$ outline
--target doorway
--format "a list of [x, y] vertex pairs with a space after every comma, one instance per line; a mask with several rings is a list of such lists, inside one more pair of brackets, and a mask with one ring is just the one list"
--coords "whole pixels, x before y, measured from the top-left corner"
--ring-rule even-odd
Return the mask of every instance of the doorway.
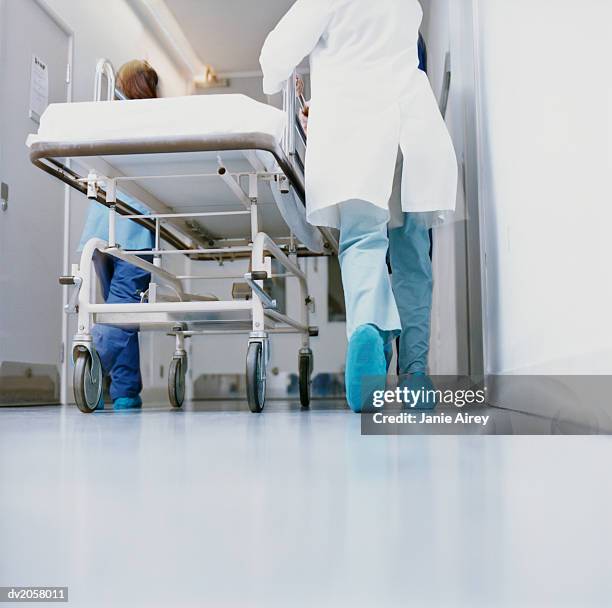
[[2, 387], [11, 387], [6, 398], [14, 402], [35, 403], [59, 402], [59, 366], [62, 356], [62, 292], [57, 283], [58, 276], [62, 274], [65, 189], [64, 185], [50, 178], [31, 165], [25, 143], [27, 135], [37, 130], [39, 117], [47, 104], [67, 101], [69, 92], [69, 70], [71, 50], [71, 34], [35, 0], [0, 0], [0, 178], [6, 195], [0, 214], [0, 402], [2, 402]]

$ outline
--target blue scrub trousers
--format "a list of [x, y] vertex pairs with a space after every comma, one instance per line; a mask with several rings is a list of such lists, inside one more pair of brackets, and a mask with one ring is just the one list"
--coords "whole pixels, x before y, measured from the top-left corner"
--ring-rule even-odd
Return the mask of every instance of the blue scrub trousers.
[[[136, 328], [117, 327], [106, 325], [96, 325], [91, 329], [96, 350], [100, 358], [104, 374], [111, 377], [110, 395], [113, 402], [120, 398], [137, 398], [142, 390], [142, 380], [140, 370], [140, 362], [138, 332]], [[105, 303], [140, 303], [140, 293], [148, 289], [151, 274], [115, 257], [96, 252], [93, 259], [104, 297]], [[151, 261], [151, 256], [142, 255], [143, 260]]]
[[389, 230], [389, 252], [392, 286], [399, 312], [402, 328], [398, 343], [398, 374], [426, 373], [430, 343], [430, 330], [433, 284], [431, 253], [431, 238], [429, 229], [417, 220], [409, 213], [404, 213], [404, 226]]
[[[387, 344], [399, 335], [398, 370], [400, 374], [420, 372], [426, 373], [429, 348], [432, 295], [432, 269], [430, 251], [431, 242], [428, 228], [408, 213], [404, 213], [404, 223], [402, 227], [388, 230], [388, 212], [364, 201], [352, 200], [339, 204], [340, 226], [340, 262], [346, 307], [347, 333], [349, 340], [358, 327], [368, 324], [374, 325], [383, 332], [384, 339]], [[387, 264], [388, 251], [392, 272], [390, 277]]]

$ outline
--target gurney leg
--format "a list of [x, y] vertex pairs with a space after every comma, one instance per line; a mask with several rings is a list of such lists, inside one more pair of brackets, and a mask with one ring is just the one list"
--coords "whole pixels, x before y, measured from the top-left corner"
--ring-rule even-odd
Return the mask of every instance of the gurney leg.
[[[254, 413], [261, 413], [265, 404], [267, 366], [269, 359], [269, 338], [265, 328], [265, 321], [264, 308], [261, 300], [256, 291], [252, 291], [252, 331], [250, 335], [246, 360], [246, 377], [247, 399], [250, 410]], [[255, 244], [259, 229], [257, 202], [257, 184], [250, 180], [249, 185], [249, 192], [251, 203], [251, 240], [254, 245], [251, 256], [251, 267], [253, 273], [267, 270], [263, 254]], [[263, 288], [263, 281], [256, 281], [257, 285]]]
[[168, 382], [168, 387], [169, 399], [172, 406], [176, 408], [180, 408], [184, 402], [185, 394], [185, 381], [188, 364], [187, 355], [184, 342], [185, 337], [183, 332], [185, 328], [180, 326], [175, 328], [176, 349], [169, 367]]
[[[286, 255], [267, 234], [261, 232], [254, 237], [252, 260], [253, 275], [255, 271], [269, 270], [266, 266], [265, 252], [269, 252], [283, 267], [288, 274], [292, 275], [298, 280], [300, 287], [301, 309], [301, 322], [294, 321], [286, 315], [273, 310], [267, 310], [268, 317], [283, 322], [294, 327], [302, 333], [302, 347], [299, 352], [298, 361], [300, 383], [300, 400], [303, 407], [308, 407], [310, 399], [311, 376], [313, 368], [313, 354], [310, 348], [310, 335], [316, 335], [317, 329], [309, 326], [309, 317], [313, 301], [308, 294], [307, 278], [305, 273], [300, 268], [295, 254]], [[253, 295], [253, 308], [254, 330], [256, 329], [258, 314], [263, 314], [263, 308], [260, 300], [254, 290]]]
[[246, 362], [246, 377], [247, 399], [250, 410], [254, 413], [260, 413], [265, 405], [266, 385], [266, 376], [268, 344], [267, 338], [261, 340], [251, 339], [248, 346]]
[[[298, 357], [298, 371], [300, 402], [303, 408], [308, 408], [310, 404], [311, 392], [311, 378], [313, 370], [313, 353], [310, 347], [310, 333], [302, 333], [302, 347], [299, 352]], [[310, 312], [312, 304], [312, 300], [307, 291], [307, 283], [304, 281], [298, 281], [300, 288], [301, 310], [301, 321], [303, 326], [310, 327]], [[299, 266], [297, 255], [291, 255], [290, 260]]]
[[81, 256], [79, 268], [75, 276], [80, 282], [80, 287], [78, 295], [78, 329], [73, 339], [73, 350], [74, 372], [73, 381], [75, 401], [82, 412], [89, 413], [95, 411], [102, 394], [102, 383], [103, 375], [101, 363], [95, 350], [91, 333], [92, 323], [92, 317], [89, 309], [95, 284], [92, 278], [95, 274], [95, 269], [93, 263], [93, 256], [96, 250], [106, 248], [107, 243], [99, 239], [92, 239], [86, 243]]
[[[159, 252], [161, 248], [160, 227], [160, 218], [155, 218], [155, 226], [154, 245], [155, 251]], [[153, 303], [157, 302], [157, 283], [154, 282], [153, 275], [151, 275], [152, 281], [149, 286], [148, 295], [148, 301]], [[160, 269], [162, 265], [162, 258], [161, 254], [157, 253], [153, 256], [153, 265]], [[171, 401], [172, 403], [172, 396]]]
[[313, 355], [312, 350], [308, 347], [303, 347], [299, 352], [298, 360], [299, 384], [300, 402], [303, 408], [308, 408], [310, 404], [311, 392], [311, 379], [313, 368]]
[[254, 413], [261, 413], [265, 404], [267, 367], [270, 355], [268, 332], [264, 331], [264, 310], [261, 301], [255, 292], [253, 292], [252, 306], [253, 324], [253, 330], [250, 334], [246, 362], [246, 377], [247, 399], [250, 410]]

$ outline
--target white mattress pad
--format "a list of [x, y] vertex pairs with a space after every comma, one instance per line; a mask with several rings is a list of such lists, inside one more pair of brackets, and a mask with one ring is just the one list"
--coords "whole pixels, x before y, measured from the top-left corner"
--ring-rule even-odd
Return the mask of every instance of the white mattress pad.
[[281, 140], [286, 122], [286, 115], [280, 110], [240, 94], [225, 95], [204, 95], [137, 100], [50, 104], [41, 117], [38, 133], [30, 135], [27, 140], [28, 147], [37, 142], [55, 142], [59, 143], [122, 140], [148, 140], [163, 137], [176, 138], [203, 135], [253, 133], [270, 134], [277, 141]]

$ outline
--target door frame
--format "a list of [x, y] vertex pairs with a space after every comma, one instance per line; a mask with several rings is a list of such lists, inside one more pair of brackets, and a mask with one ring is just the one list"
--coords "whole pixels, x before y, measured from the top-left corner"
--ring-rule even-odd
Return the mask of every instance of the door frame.
[[482, 84], [482, 59], [480, 51], [480, 37], [481, 25], [479, 0], [468, 0], [471, 9], [473, 78], [474, 88], [473, 92], [474, 98], [473, 108], [474, 114], [475, 152], [476, 180], [476, 194], [478, 202], [477, 212], [478, 224], [479, 266], [480, 304], [481, 319], [482, 377], [486, 387], [488, 383], [487, 376], [489, 372], [488, 366], [489, 358], [488, 340], [489, 336], [488, 309], [487, 304], [489, 293], [489, 288], [487, 270], [487, 245], [485, 237], [487, 233], [487, 216], [484, 201], [486, 197], [484, 170], [486, 163], [485, 155], [488, 148], [484, 133], [484, 118]]
[[[6, 22], [5, 16], [6, 8], [6, 0], [0, 0], [0, 87], [4, 81], [5, 73], [4, 65], [5, 57], [5, 50], [4, 46], [5, 42], [4, 25]], [[3, 176], [2, 174], [3, 164], [3, 142], [2, 133], [0, 127], [0, 180]], [[0, 96], [0, 112], [2, 112], [2, 96]]]
[[[70, 360], [67, 354], [71, 351], [68, 347], [70, 340], [68, 315], [63, 311], [69, 300], [69, 286], [62, 286], [62, 310], [58, 313], [62, 315], [61, 324], [61, 332], [60, 383], [60, 404], [65, 405], [69, 404], [68, 393], [68, 380], [70, 369]], [[48, 0], [33, 0], [66, 35], [68, 40], [68, 46], [67, 67], [69, 64], [70, 76], [66, 89], [66, 103], [73, 102], [74, 65], [75, 45], [75, 32], [64, 19], [50, 6]], [[62, 272], [65, 276], [71, 273], [70, 265], [71, 254], [70, 247], [71, 196], [69, 185], [64, 185], [63, 223], [63, 233]], [[71, 166], [68, 160], [67, 167]], [[7, 0], [0, 0], [1, 3]]]
[[479, 60], [478, 11], [477, 0], [452, 0], [449, 4], [449, 21], [451, 45], [452, 74], [459, 82], [463, 104], [464, 151], [463, 158], [465, 201], [467, 218], [463, 223], [464, 229], [466, 288], [468, 374], [476, 381], [485, 377], [487, 357], [486, 346], [486, 299], [487, 295], [486, 272], [486, 253], [483, 240], [485, 220], [482, 202], [483, 198], [482, 186], [483, 146], [481, 124], [480, 65]]
[[[66, 35], [68, 44], [66, 62], [70, 67], [70, 78], [66, 88], [66, 101], [71, 103], [73, 94], [74, 38], [74, 30], [51, 7], [46, 0], [32, 0], [51, 20]], [[61, 334], [62, 344], [57, 346], [61, 348], [60, 365], [60, 403], [67, 403], [66, 392], [68, 365], [66, 354], [66, 339], [68, 331], [68, 321], [63, 309], [58, 313], [62, 315], [61, 324]], [[69, 242], [70, 202], [69, 186], [64, 186], [63, 229], [63, 259], [62, 268], [63, 274], [67, 274], [70, 259]], [[6, 0], [0, 0], [0, 87], [6, 76], [5, 64], [6, 54], [5, 44], [6, 10]], [[0, 179], [2, 175], [4, 149], [2, 136], [0, 128]], [[66, 285], [62, 289], [63, 305], [68, 302], [68, 291]], [[2, 110], [0, 97], [0, 112]]]

